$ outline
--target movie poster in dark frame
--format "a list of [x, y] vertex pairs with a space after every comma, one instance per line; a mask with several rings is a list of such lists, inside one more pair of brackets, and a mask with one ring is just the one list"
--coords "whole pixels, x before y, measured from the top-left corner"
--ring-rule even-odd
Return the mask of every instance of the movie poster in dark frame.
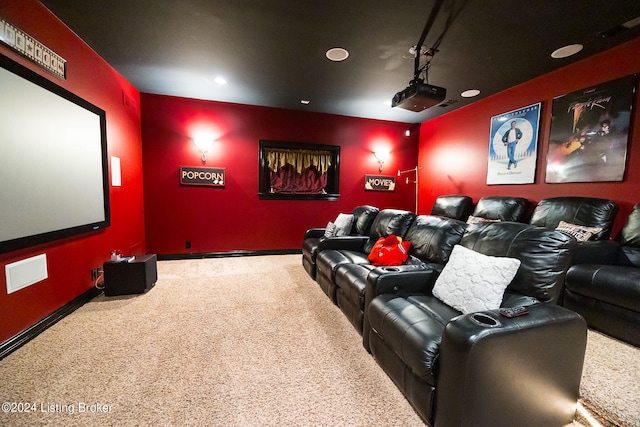
[[552, 108], [552, 115], [546, 163], [546, 183], [603, 182], [623, 181], [626, 165], [632, 106], [634, 101], [636, 78], [634, 74], [554, 98]]
[[486, 183], [490, 185], [495, 184], [529, 184], [535, 182], [538, 146], [541, 103], [537, 103], [491, 117], [491, 124]]

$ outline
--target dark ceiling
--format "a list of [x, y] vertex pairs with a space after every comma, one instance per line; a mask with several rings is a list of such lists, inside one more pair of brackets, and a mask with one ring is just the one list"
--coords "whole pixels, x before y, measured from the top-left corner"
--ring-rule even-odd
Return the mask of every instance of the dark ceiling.
[[[640, 16], [640, 0], [469, 0], [446, 33], [431, 63], [428, 83], [447, 88], [446, 107], [436, 106], [417, 113], [382, 104], [408, 85], [414, 74], [414, 57], [408, 50], [418, 42], [435, 0], [67, 0], [40, 0], [141, 92], [310, 111], [411, 123], [422, 122], [614, 46], [639, 35], [640, 26], [621, 25]], [[430, 48], [443, 31], [448, 13], [459, 8], [466, 2], [446, 0], [424, 43]], [[556, 48], [575, 43], [584, 44], [584, 49], [575, 56], [554, 60], [550, 55]], [[330, 62], [325, 55], [327, 49], [343, 47], [351, 54], [344, 62]], [[480, 89], [480, 96], [468, 99], [459, 96], [466, 89]], [[214, 79], [223, 76], [229, 83], [220, 86]], [[302, 98], [311, 101], [308, 105], [301, 104]]]

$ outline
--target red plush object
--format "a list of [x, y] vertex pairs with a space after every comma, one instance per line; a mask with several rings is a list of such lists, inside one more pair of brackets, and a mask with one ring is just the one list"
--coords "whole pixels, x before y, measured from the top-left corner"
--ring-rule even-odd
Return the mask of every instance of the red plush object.
[[410, 242], [401, 241], [403, 239], [394, 235], [391, 235], [387, 237], [382, 237], [377, 240], [368, 256], [369, 261], [375, 266], [391, 266], [403, 264], [408, 258], [408, 254], [410, 246]]

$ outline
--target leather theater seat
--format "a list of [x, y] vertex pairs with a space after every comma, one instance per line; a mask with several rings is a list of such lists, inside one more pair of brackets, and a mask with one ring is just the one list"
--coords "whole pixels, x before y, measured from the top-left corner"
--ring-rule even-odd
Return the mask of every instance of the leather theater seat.
[[[365, 314], [366, 302], [371, 300], [377, 293], [377, 283], [384, 275], [393, 275], [397, 281], [407, 274], [413, 275], [413, 280], [418, 280], [416, 276], [422, 274], [430, 274], [432, 270], [441, 271], [453, 248], [461, 239], [467, 225], [463, 221], [432, 215], [422, 215], [415, 218], [405, 235], [405, 240], [411, 243], [408, 260], [402, 265], [386, 267], [374, 267], [371, 263], [361, 264], [346, 263], [337, 267], [335, 274], [336, 302], [342, 311], [349, 319], [358, 332], [362, 334], [365, 323]], [[369, 295], [365, 295], [368, 289]]]
[[[325, 234], [327, 228], [310, 228], [305, 231], [302, 249], [302, 262], [303, 266], [311, 278], [315, 280], [316, 274], [316, 260], [319, 243], [326, 239]], [[353, 223], [350, 235], [359, 236], [367, 235], [374, 220], [380, 209], [373, 206], [364, 205], [354, 208], [352, 212], [353, 218]]]
[[393, 235], [403, 238], [415, 218], [415, 214], [406, 210], [390, 209], [383, 209], [376, 216], [367, 236], [352, 236], [327, 239], [319, 243], [316, 261], [317, 270], [316, 281], [333, 302], [337, 303], [336, 296], [335, 275], [339, 266], [343, 264], [354, 264], [369, 265], [368, 255], [374, 245], [380, 237], [386, 237]]
[[622, 340], [640, 348], [640, 204], [636, 204], [622, 229], [620, 241], [593, 251], [588, 262], [572, 265], [567, 274], [563, 305], [581, 314], [586, 320], [589, 326], [615, 338]]
[[590, 240], [595, 241], [609, 239], [618, 210], [618, 206], [616, 202], [607, 199], [584, 197], [557, 197], [540, 200], [536, 206], [531, 216], [530, 223], [537, 226], [555, 230], [562, 221], [581, 226], [602, 228], [601, 230], [593, 235]]
[[[367, 319], [370, 325], [369, 342], [372, 355], [426, 422], [437, 427], [458, 426], [560, 426], [573, 421], [578, 396], [586, 343], [586, 322], [576, 313], [556, 305], [576, 243], [574, 238], [560, 232], [514, 222], [493, 222], [469, 225], [459, 245], [486, 255], [520, 259], [520, 265], [502, 300], [502, 307], [527, 306], [529, 314], [511, 319], [500, 315], [497, 309], [464, 314], [441, 301], [428, 291], [418, 293], [404, 290], [401, 283], [372, 299], [367, 309]], [[430, 281], [432, 287], [437, 277], [435, 273]]]

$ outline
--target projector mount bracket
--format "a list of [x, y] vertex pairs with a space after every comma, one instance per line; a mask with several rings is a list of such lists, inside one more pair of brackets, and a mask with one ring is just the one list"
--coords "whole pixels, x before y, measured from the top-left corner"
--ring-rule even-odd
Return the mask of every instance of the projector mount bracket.
[[[415, 55], [414, 66], [414, 76], [411, 83], [428, 83], [428, 72], [430, 65], [431, 58], [438, 52], [438, 48], [448, 30], [455, 19], [462, 10], [466, 4], [467, 0], [464, 0], [461, 7], [456, 10], [454, 6], [455, 0], [451, 0], [450, 10], [443, 31], [436, 40], [431, 48], [423, 49], [424, 42], [434, 23], [445, 0], [437, 0], [432, 8], [417, 45], [411, 48], [409, 51]], [[426, 58], [426, 62], [421, 68], [420, 61], [423, 54]], [[419, 77], [424, 73], [424, 78]]]

